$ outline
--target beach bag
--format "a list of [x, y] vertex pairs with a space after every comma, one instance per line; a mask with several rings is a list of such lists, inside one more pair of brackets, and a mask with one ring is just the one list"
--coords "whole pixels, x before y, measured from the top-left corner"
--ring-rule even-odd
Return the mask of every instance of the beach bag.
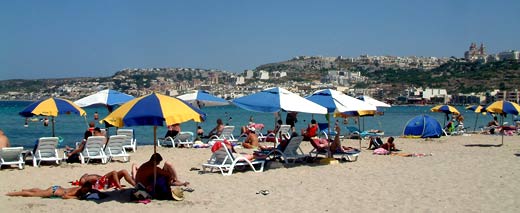
[[80, 155], [76, 153], [77, 154], [74, 154], [68, 157], [66, 160], [67, 163], [79, 163], [81, 162], [80, 157]]

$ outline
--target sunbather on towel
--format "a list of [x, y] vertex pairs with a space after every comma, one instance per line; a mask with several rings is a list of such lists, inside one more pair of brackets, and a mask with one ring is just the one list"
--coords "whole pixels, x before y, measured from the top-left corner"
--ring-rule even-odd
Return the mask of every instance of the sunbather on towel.
[[109, 172], [103, 176], [96, 174], [85, 174], [79, 179], [78, 184], [82, 185], [87, 182], [91, 183], [94, 189], [96, 189], [100, 190], [107, 189], [105, 187], [106, 185], [108, 189], [113, 187], [117, 189], [121, 189], [122, 187], [120, 183], [121, 178], [125, 178], [125, 179], [130, 185], [135, 186], [136, 184], [134, 180], [127, 170], [122, 169], [124, 170], [117, 171], [113, 171]]
[[376, 136], [370, 136], [369, 145], [370, 146], [366, 149], [373, 150], [379, 148], [380, 148], [383, 143], [380, 137]]
[[50, 187], [46, 189], [35, 188], [29, 189], [22, 189], [22, 191], [10, 192], [5, 195], [10, 196], [14, 196], [33, 197], [52, 198], [75, 199], [79, 199], [83, 197], [88, 193], [92, 191], [92, 185], [88, 182], [80, 187], [65, 188], [60, 186], [55, 185]]
[[379, 148], [382, 148], [388, 151], [400, 151], [394, 146], [396, 145], [392, 142], [394, 142], [394, 138], [392, 137], [390, 137], [387, 139], [387, 143], [385, 143]]
[[339, 125], [335, 125], [335, 130], [337, 134], [335, 135], [334, 140], [330, 146], [330, 149], [331, 153], [342, 152], [354, 151], [357, 150], [357, 149], [350, 147], [343, 146], [341, 145], [340, 134], [341, 129]]

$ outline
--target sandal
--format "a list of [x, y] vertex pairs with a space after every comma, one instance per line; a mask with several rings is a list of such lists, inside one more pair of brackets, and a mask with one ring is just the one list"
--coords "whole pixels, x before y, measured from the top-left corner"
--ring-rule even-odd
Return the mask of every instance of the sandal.
[[183, 188], [182, 190], [187, 192], [191, 192], [196, 191], [192, 188], [186, 187], [188, 188]]

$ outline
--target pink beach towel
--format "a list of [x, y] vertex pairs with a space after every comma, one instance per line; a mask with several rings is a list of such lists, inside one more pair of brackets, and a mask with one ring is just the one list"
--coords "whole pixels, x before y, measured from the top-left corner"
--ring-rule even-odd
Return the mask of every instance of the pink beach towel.
[[383, 148], [377, 148], [379, 149], [375, 149], [373, 152], [373, 154], [380, 155], [388, 155], [389, 153], [389, 151]]

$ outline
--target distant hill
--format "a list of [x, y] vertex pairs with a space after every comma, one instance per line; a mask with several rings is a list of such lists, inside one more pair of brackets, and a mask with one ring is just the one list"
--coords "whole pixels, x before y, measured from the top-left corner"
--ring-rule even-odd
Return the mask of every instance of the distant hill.
[[342, 69], [352, 71], [358, 71], [369, 78], [369, 82], [357, 84], [356, 87], [361, 88], [385, 85], [384, 88], [392, 88], [394, 91], [388, 93], [393, 94], [411, 86], [419, 87], [440, 88], [445, 88], [450, 93], [460, 93], [483, 92], [496, 89], [509, 90], [520, 89], [520, 61], [504, 61], [484, 63], [473, 62], [461, 62], [454, 60], [448, 62], [436, 68], [429, 70], [415, 68], [411, 69], [388, 68], [373, 66], [368, 67], [363, 65], [352, 63], [343, 63], [339, 60], [330, 60], [320, 61], [315, 60], [310, 63], [299, 63], [294, 60], [287, 61], [262, 65], [256, 68], [256, 70], [276, 71], [286, 71], [290, 80], [318, 80], [322, 78], [326, 75], [328, 70], [335, 70]]
[[517, 61], [507, 61], [491, 62], [483, 64], [479, 63], [458, 62], [452, 61], [428, 71], [417, 69], [409, 69], [405, 70], [395, 69], [384, 69], [371, 71], [361, 70], [362, 74], [370, 78], [371, 82], [377, 83], [390, 84], [397, 86], [410, 85], [433, 88], [446, 88], [449, 93], [459, 93], [482, 92], [493, 90], [493, 89], [508, 90], [520, 89], [520, 63]]

